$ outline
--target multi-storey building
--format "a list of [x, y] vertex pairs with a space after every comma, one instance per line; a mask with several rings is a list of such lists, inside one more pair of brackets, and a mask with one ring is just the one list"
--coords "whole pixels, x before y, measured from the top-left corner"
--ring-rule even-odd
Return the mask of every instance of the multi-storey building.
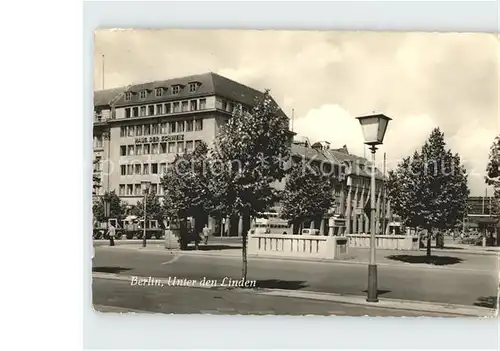
[[[159, 179], [176, 155], [193, 150], [197, 143], [203, 141], [212, 146], [216, 135], [235, 109], [250, 110], [262, 92], [213, 73], [204, 74], [147, 83], [94, 92], [94, 150], [95, 166], [102, 180], [97, 195], [114, 190], [124, 202], [133, 204], [142, 199], [141, 181], [151, 181], [152, 190], [159, 195], [164, 194]], [[320, 223], [313, 224], [325, 234], [338, 235], [346, 233], [360, 233], [369, 231], [369, 218], [364, 210], [369, 203], [370, 179], [370, 166], [366, 159], [349, 154], [346, 147], [339, 149], [330, 149], [328, 143], [293, 142], [290, 138], [292, 160], [298, 160], [302, 157], [320, 163], [324, 170], [339, 179], [335, 192], [335, 205]], [[377, 171], [377, 218], [382, 215], [382, 175]], [[238, 219], [230, 219], [227, 226], [232, 234], [238, 233]], [[214, 229], [216, 225], [213, 219], [209, 224]], [[284, 181], [275, 185], [283, 188]], [[377, 220], [379, 229], [382, 221]]]
[[99, 161], [95, 164], [101, 174], [100, 194], [114, 190], [125, 202], [135, 203], [142, 198], [141, 181], [150, 181], [153, 191], [161, 195], [164, 191], [159, 185], [161, 176], [165, 171], [168, 163], [172, 161], [176, 154], [192, 151], [198, 142], [205, 141], [210, 147], [221, 127], [238, 107], [244, 112], [250, 109], [262, 92], [213, 73], [197, 75], [129, 86], [121, 88], [94, 92], [94, 157]]

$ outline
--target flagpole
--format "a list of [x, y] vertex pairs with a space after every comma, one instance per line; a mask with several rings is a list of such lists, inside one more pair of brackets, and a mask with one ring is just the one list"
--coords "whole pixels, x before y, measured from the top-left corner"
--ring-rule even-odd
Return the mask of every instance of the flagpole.
[[104, 91], [105, 87], [105, 58], [104, 53], [102, 56], [102, 88]]

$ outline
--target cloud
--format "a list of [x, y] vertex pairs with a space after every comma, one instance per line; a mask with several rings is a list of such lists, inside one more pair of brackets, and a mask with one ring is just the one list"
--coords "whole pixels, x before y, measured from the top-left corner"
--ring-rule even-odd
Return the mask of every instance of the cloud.
[[100, 88], [102, 75], [100, 57], [105, 54], [105, 81], [108, 88], [144, 81], [164, 79], [203, 72], [213, 71], [259, 89], [270, 88], [273, 95], [288, 115], [294, 108], [296, 130], [314, 139], [329, 140], [334, 148], [347, 144], [351, 152], [363, 154], [361, 131], [354, 117], [375, 111], [384, 113], [393, 118], [378, 157], [384, 152], [391, 161], [410, 154], [423, 143], [433, 127], [439, 126], [444, 133], [449, 147], [460, 154], [470, 171], [469, 183], [474, 195], [484, 194], [484, 182], [480, 173], [485, 169], [489, 147], [498, 131], [499, 74], [498, 63], [500, 48], [497, 36], [488, 34], [302, 31], [174, 30], [124, 30], [120, 31], [98, 31], [95, 38], [95, 87]]

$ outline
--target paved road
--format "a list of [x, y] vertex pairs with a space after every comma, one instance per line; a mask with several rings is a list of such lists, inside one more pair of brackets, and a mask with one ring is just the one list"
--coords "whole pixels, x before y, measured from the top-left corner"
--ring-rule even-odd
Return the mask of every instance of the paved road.
[[[409, 265], [379, 265], [379, 288], [381, 297], [467, 305], [473, 305], [479, 302], [481, 298], [492, 298], [496, 296], [499, 283], [497, 268], [498, 257], [494, 256], [463, 255], [463, 260], [473, 260], [472, 268], [460, 268], [464, 263], [457, 264], [457, 268], [446, 268]], [[144, 252], [104, 247], [97, 247], [92, 269], [97, 272], [166, 278], [173, 277], [199, 280], [203, 278], [220, 281], [225, 277], [239, 279], [241, 272], [241, 259], [237, 257], [213, 257], [190, 255], [172, 255], [165, 252]], [[261, 287], [285, 289], [297, 289], [351, 295], [365, 295], [367, 276], [367, 265], [348, 263], [331, 263], [284, 261], [249, 258], [248, 279], [258, 280]], [[486, 264], [480, 270], [478, 261]]]
[[94, 279], [93, 284], [93, 297], [94, 309], [100, 312], [139, 312], [144, 311], [162, 313], [191, 314], [241, 314], [264, 315], [274, 314], [281, 315], [304, 315], [308, 314], [321, 315], [352, 316], [426, 316], [440, 316], [444, 317], [448, 315], [427, 312], [405, 311], [337, 303], [332, 302], [258, 295], [251, 293], [238, 292], [227, 290], [199, 289], [181, 287], [153, 286], [144, 287], [132, 286], [127, 282], [102, 279]]

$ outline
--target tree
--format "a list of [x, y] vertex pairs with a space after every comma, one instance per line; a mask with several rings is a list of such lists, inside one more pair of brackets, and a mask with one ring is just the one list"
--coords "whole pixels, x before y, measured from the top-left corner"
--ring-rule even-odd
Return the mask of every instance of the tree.
[[310, 165], [307, 161], [303, 160], [293, 165], [290, 169], [288, 173], [284, 191], [283, 190], [281, 205], [282, 203], [281, 216], [289, 220], [295, 227], [299, 227], [299, 234], [302, 224], [306, 219], [310, 219], [314, 220], [323, 217], [332, 206], [334, 201], [333, 193], [335, 185], [335, 178], [320, 171], [319, 167], [315, 165]]
[[[164, 217], [164, 208], [160, 202], [158, 197], [155, 192], [150, 191], [146, 197], [146, 214], [148, 220], [157, 220], [161, 225]], [[138, 201], [135, 209], [136, 213], [140, 216], [144, 216], [144, 201]]]
[[494, 197], [492, 205], [491, 212], [498, 217], [500, 214], [500, 135], [497, 135], [494, 140], [491, 146], [490, 150], [489, 159], [486, 171], [485, 181], [487, 185], [493, 186], [494, 190]]
[[189, 217], [195, 218], [195, 224], [197, 218], [207, 215], [211, 208], [211, 201], [209, 189], [210, 170], [208, 166], [208, 147], [206, 143], [202, 142], [196, 146], [194, 151], [190, 153], [185, 153], [177, 156], [162, 179], [161, 185], [164, 189], [165, 208], [169, 216], [176, 218], [182, 221]]
[[461, 164], [459, 154], [452, 154], [451, 150], [445, 148], [444, 135], [437, 127], [431, 133], [429, 138], [422, 147], [420, 153], [416, 151], [412, 157], [403, 159], [396, 169], [389, 173], [388, 186], [388, 195], [391, 202], [391, 206], [398, 215], [400, 215], [405, 224], [411, 226], [418, 226], [427, 230], [427, 256], [431, 256], [431, 237], [434, 230], [443, 230], [454, 226], [465, 214], [469, 192], [467, 185], [467, 175], [465, 167]]
[[[110, 192], [106, 192], [102, 197], [95, 198], [93, 205], [93, 215], [95, 220], [99, 222], [103, 222], [110, 218], [115, 218], [119, 220], [123, 214], [123, 210], [122, 203], [119, 197], [114, 190]], [[104, 204], [107, 200], [110, 204], [110, 211], [109, 216], [110, 217], [106, 218], [104, 208]]]
[[[289, 159], [289, 141], [288, 118], [279, 108], [270, 95], [267, 89], [264, 94], [256, 100], [254, 107], [248, 112], [243, 112], [241, 107], [235, 111], [215, 140], [215, 146], [212, 152], [212, 167], [213, 173], [211, 177], [210, 190], [213, 195], [214, 211], [230, 217], [238, 217], [246, 220], [268, 210], [277, 200], [276, 190], [270, 185], [274, 182], [281, 180], [285, 174], [284, 164]], [[247, 273], [247, 230], [242, 230], [242, 279], [246, 281]]]

